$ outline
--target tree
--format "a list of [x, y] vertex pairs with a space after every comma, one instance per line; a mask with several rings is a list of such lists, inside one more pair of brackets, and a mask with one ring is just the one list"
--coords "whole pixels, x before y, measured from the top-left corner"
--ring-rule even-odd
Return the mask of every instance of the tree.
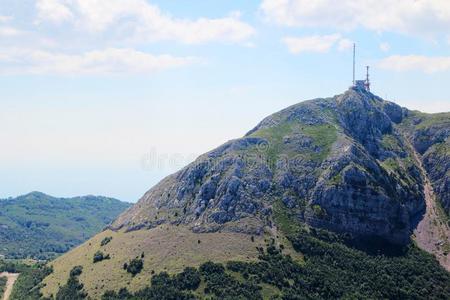
[[139, 258], [133, 258], [135, 259], [131, 260], [126, 269], [128, 273], [130, 273], [134, 276], [141, 272], [143, 268], [143, 260]]

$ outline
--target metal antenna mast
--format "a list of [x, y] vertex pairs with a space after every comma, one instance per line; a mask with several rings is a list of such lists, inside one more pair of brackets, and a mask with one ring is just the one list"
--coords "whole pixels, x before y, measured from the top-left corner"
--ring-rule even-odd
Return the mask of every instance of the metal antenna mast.
[[355, 72], [356, 56], [356, 45], [357, 44], [353, 43], [353, 86], [355, 86]]
[[369, 66], [366, 66], [366, 80], [365, 84], [366, 90], [370, 92], [370, 86], [369, 71]]

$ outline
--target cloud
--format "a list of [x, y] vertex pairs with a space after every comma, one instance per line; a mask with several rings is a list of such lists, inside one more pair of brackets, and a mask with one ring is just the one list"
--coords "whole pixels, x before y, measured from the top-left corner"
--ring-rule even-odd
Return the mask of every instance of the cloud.
[[390, 44], [386, 42], [382, 42], [384, 43], [380, 43], [379, 47], [381, 51], [386, 52], [388, 52], [390, 49]]
[[340, 39], [338, 45], [338, 50], [340, 51], [344, 51], [352, 48], [354, 43], [354, 42], [348, 39], [342, 38], [344, 39]]
[[10, 22], [13, 18], [14, 17], [10, 16], [0, 15], [0, 23], [5, 23]]
[[111, 48], [103, 50], [90, 51], [80, 54], [73, 54], [55, 53], [46, 51], [27, 49], [8, 48], [4, 49], [0, 49], [0, 74], [28, 74], [35, 75], [39, 74], [62, 75], [108, 75], [138, 73], [148, 73], [185, 66], [198, 61], [194, 58], [190, 57], [176, 57], [169, 55], [155, 55], [130, 49], [119, 49]]
[[282, 39], [283, 42], [291, 53], [296, 54], [304, 52], [310, 52], [325, 53], [329, 51], [333, 46], [337, 45], [338, 50], [341, 51], [351, 48], [352, 44], [354, 44], [350, 40], [342, 38], [340, 34], [333, 34], [329, 35], [318, 35], [302, 37], [286, 37]]
[[13, 37], [18, 36], [24, 33], [24, 32], [13, 27], [5, 26], [0, 26], [0, 37]]
[[433, 73], [446, 71], [450, 70], [450, 56], [431, 57], [427, 56], [415, 55], [408, 55], [404, 56], [398, 55], [394, 55], [383, 59], [379, 61], [378, 66], [383, 69], [395, 71], [399, 72], [414, 71], [421, 71], [427, 73]]
[[433, 37], [438, 34], [447, 34], [450, 23], [450, 1], [444, 0], [398, 0], [394, 1], [388, 0], [342, 0], [338, 2], [331, 0], [312, 1], [308, 0], [263, 0], [260, 8], [267, 20], [274, 22], [280, 25], [294, 27], [316, 27], [351, 30], [361, 27], [379, 32], [394, 32], [406, 34]]
[[72, 19], [73, 15], [71, 11], [64, 1], [54, 0], [37, 0], [36, 6], [38, 13], [38, 21], [45, 21], [47, 20], [56, 23], [60, 23]]
[[255, 32], [255, 28], [240, 20], [240, 12], [233, 12], [229, 16], [214, 19], [206, 18], [199, 18], [195, 20], [175, 18], [163, 12], [155, 5], [151, 4], [144, 0], [93, 0], [37, 0], [38, 20], [42, 22], [56, 23], [65, 21], [91, 33], [111, 33], [142, 42], [161, 40], [174, 40], [188, 44], [197, 44], [214, 41], [237, 43], [247, 41]]

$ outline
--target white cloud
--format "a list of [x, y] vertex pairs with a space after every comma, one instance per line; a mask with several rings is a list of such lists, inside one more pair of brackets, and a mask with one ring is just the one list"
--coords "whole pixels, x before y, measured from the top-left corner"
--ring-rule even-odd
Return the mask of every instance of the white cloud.
[[36, 6], [38, 13], [38, 21], [43, 21], [47, 20], [56, 23], [60, 23], [67, 20], [71, 19], [73, 16], [71, 11], [67, 5], [67, 1], [51, 0], [37, 0]]
[[150, 73], [162, 70], [185, 66], [196, 62], [196, 59], [191, 57], [176, 57], [168, 55], [154, 55], [130, 49], [109, 49], [86, 52], [81, 54], [73, 54], [55, 53], [46, 51], [11, 48], [0, 49], [0, 73], [5, 74], [49, 74], [53, 75], [57, 74], [64, 75], [107, 75], [137, 73]]
[[332, 34], [330, 35], [317, 35], [302, 37], [286, 37], [282, 39], [283, 42], [291, 53], [296, 54], [304, 52], [312, 52], [325, 53], [329, 51], [333, 46], [337, 45], [338, 50], [341, 51], [351, 48], [352, 44], [352, 41], [342, 38], [340, 34]]
[[427, 56], [415, 55], [408, 55], [404, 56], [398, 55], [394, 55], [383, 59], [377, 65], [382, 68], [387, 70], [391, 70], [399, 72], [412, 71], [421, 71], [426, 73], [430, 73], [441, 72], [450, 70], [450, 56], [431, 57]]
[[228, 16], [216, 19], [200, 18], [195, 20], [175, 18], [163, 12], [156, 6], [151, 4], [144, 0], [70, 0], [39, 0], [37, 5], [39, 20], [53, 22], [67, 21], [81, 28], [93, 33], [104, 32], [110, 32], [142, 42], [160, 40], [175, 40], [189, 44], [195, 44], [213, 41], [232, 42], [244, 42], [255, 33], [255, 28], [240, 20], [240, 12], [233, 12]]
[[23, 31], [17, 29], [13, 27], [5, 26], [0, 26], [0, 37], [12, 37], [17, 36], [23, 34]]
[[379, 47], [381, 51], [386, 52], [388, 52], [390, 49], [390, 44], [386, 42], [381, 42], [383, 43], [380, 43]]
[[348, 39], [344, 38], [339, 41], [338, 48], [339, 51], [344, 51], [352, 48], [354, 43], [354, 42]]
[[13, 18], [14, 17], [10, 16], [0, 15], [0, 23], [5, 23], [10, 22]]
[[447, 34], [450, 27], [450, 1], [446, 0], [372, 0], [341, 0], [337, 2], [333, 0], [263, 0], [260, 8], [267, 19], [281, 25], [287, 26], [336, 28], [345, 30], [349, 30], [361, 27], [379, 32], [385, 31], [433, 37], [437, 34]]

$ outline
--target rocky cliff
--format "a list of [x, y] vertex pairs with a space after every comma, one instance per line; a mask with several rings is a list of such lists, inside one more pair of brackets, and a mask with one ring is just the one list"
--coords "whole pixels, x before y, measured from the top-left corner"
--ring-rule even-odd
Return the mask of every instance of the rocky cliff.
[[401, 129], [412, 143], [414, 147], [422, 156], [423, 164], [428, 174], [438, 199], [446, 212], [450, 216], [450, 124], [450, 113], [427, 114], [416, 111], [409, 111], [404, 121], [399, 128]]
[[[407, 243], [416, 221], [425, 209], [421, 174], [414, 160], [408, 137], [415, 141], [421, 138], [415, 138], [416, 130], [408, 131], [410, 137], [400, 127], [405, 121], [410, 122], [410, 112], [391, 102], [386, 101], [366, 91], [352, 88], [343, 94], [329, 98], [307, 101], [287, 108], [266, 118], [246, 135], [239, 139], [233, 140], [201, 156], [194, 162], [180, 171], [166, 178], [146, 193], [139, 202], [119, 217], [110, 228], [130, 231], [146, 228], [152, 228], [162, 224], [186, 225], [194, 232], [240, 232], [259, 235], [267, 228], [274, 226], [274, 206], [280, 207], [294, 215], [297, 222], [347, 233], [354, 237], [380, 237], [395, 243]], [[449, 125], [445, 123], [440, 129], [430, 129], [437, 142], [433, 144], [439, 154], [443, 136], [448, 136]], [[442, 187], [442, 194], [448, 196], [448, 175], [443, 182], [439, 172], [435, 184]], [[436, 156], [430, 154], [424, 156], [425, 163], [435, 164]], [[423, 145], [414, 143], [415, 147], [424, 153], [427, 142]]]

